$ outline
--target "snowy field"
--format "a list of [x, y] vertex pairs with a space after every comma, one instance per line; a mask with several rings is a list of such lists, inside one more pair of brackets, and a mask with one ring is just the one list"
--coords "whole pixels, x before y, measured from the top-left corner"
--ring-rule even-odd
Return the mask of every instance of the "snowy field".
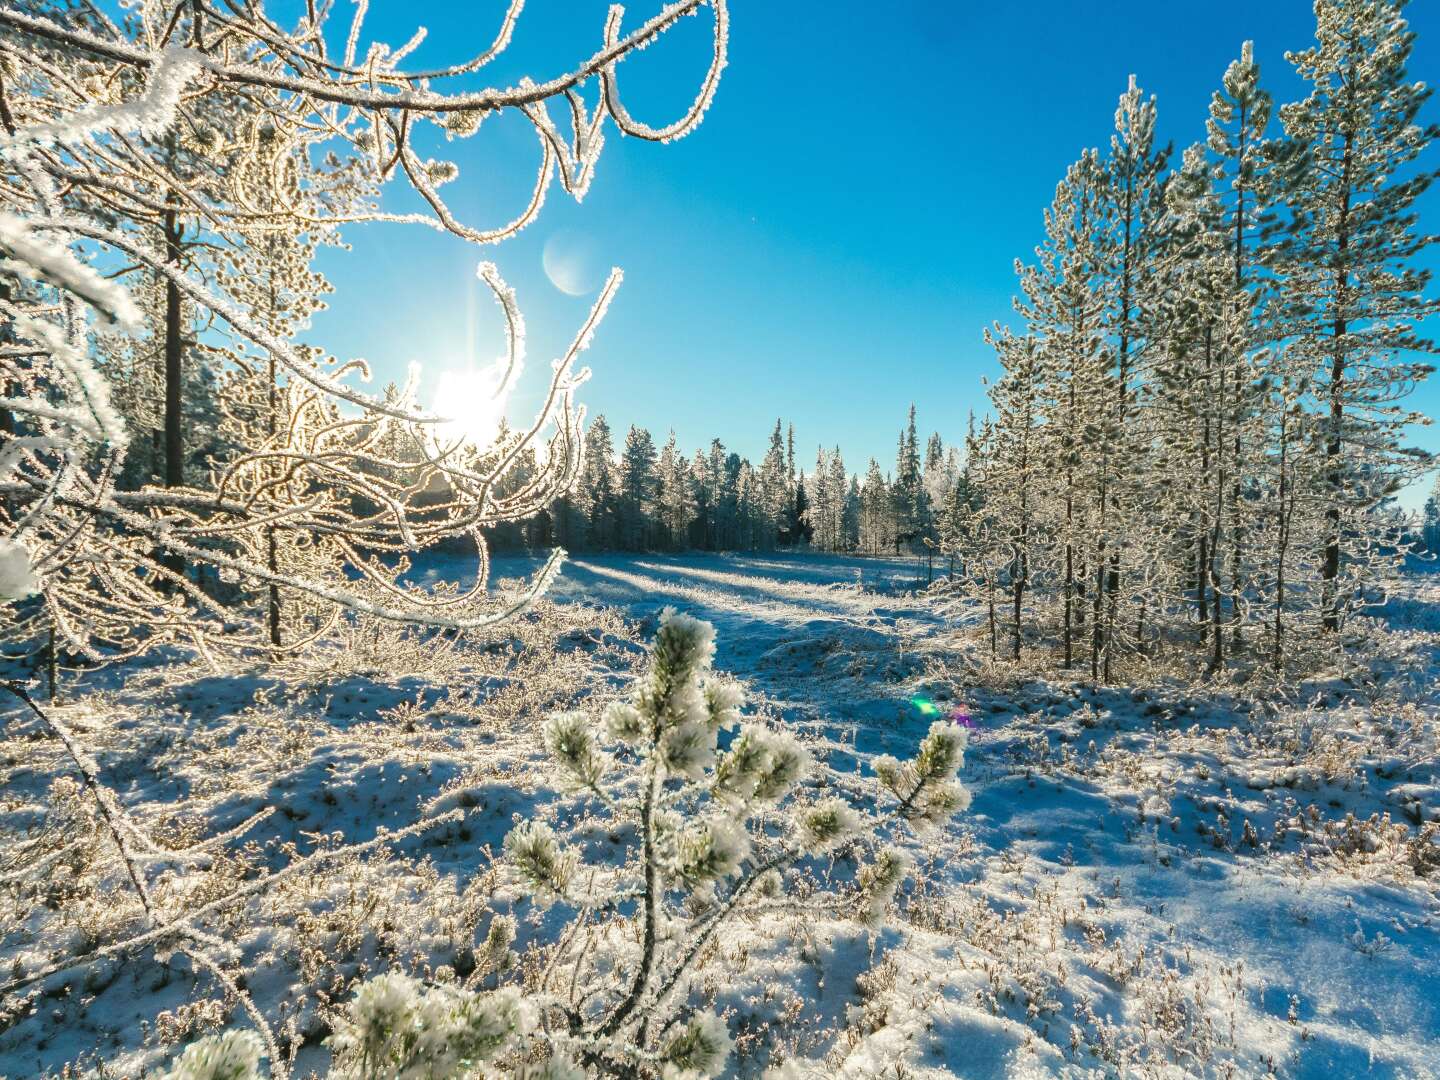
[[[1424, 1078], [1440, 1075], [1440, 868], [1436, 690], [1427, 680], [1386, 673], [1316, 683], [1285, 705], [1227, 689], [1195, 694], [1166, 681], [1126, 691], [1019, 682], [976, 666], [973, 642], [913, 589], [926, 570], [911, 560], [718, 556], [605, 556], [571, 562], [548, 603], [493, 641], [418, 647], [386, 632], [359, 632], [344, 646], [278, 672], [159, 662], [86, 677], [90, 693], [58, 708], [131, 813], [176, 853], [171, 898], [199, 925], [236, 944], [228, 962], [295, 1051], [299, 1074], [324, 1064], [328, 1012], [356, 976], [395, 966], [424, 975], [444, 965], [464, 974], [492, 912], [516, 910], [525, 937], [543, 933], [548, 915], [524, 909], [490, 862], [514, 816], [570, 806], [544, 767], [534, 727], [547, 711], [623, 686], [662, 607], [673, 605], [717, 624], [719, 666], [745, 680], [755, 710], [804, 734], [828, 766], [819, 783], [843, 785], [878, 751], [907, 755], [938, 713], [974, 726], [963, 779], [976, 795], [971, 809], [915, 851], [920, 871], [897, 913], [875, 934], [846, 921], [779, 916], [726, 944], [729, 974], [702, 989], [727, 1015], [739, 1046], [732, 1075], [757, 1076], [760, 1047], [827, 1077], [1248, 1076]], [[117, 952], [142, 926], [90, 806], [54, 744], [16, 708], [5, 708], [0, 768], [0, 1077], [58, 1076], [69, 1062], [84, 1076], [140, 1076], [197, 1034], [243, 1020], [216, 984], [159, 939]], [[1423, 577], [1389, 606], [1398, 648], [1434, 655], [1440, 624], [1440, 575]], [[258, 894], [245, 883], [314, 851], [322, 854]], [[383, 835], [454, 808], [461, 818], [389, 840]], [[204, 858], [178, 852], [238, 826], [241, 831]], [[534, 561], [497, 559], [496, 578], [521, 576]], [[384, 842], [325, 860], [340, 840]]]

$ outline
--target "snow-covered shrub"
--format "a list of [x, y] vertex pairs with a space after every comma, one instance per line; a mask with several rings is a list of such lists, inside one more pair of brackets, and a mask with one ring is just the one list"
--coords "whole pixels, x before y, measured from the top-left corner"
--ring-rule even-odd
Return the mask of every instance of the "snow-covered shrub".
[[164, 1075], [167, 1080], [250, 1080], [258, 1074], [262, 1052], [262, 1042], [258, 1036], [248, 1031], [232, 1031], [198, 1041], [187, 1049], [171, 1071]]
[[[692, 980], [722, 955], [719, 945], [739, 918], [771, 911], [852, 914], [871, 926], [881, 920], [912, 866], [896, 833], [934, 828], [968, 805], [969, 794], [955, 779], [968, 740], [965, 728], [943, 720], [933, 724], [912, 760], [880, 759], [874, 793], [819, 794], [807, 787], [812, 758], [794, 736], [742, 718], [740, 686], [712, 671], [715, 630], [707, 623], [669, 609], [663, 615], [646, 670], [627, 699], [610, 702], [596, 714], [557, 712], [544, 725], [544, 744], [565, 786], [589, 808], [579, 822], [525, 819], [509, 831], [499, 860], [512, 886], [547, 914], [538, 965], [515, 965], [523, 983], [506, 984], [510, 963], [486, 963], [503, 985], [488, 992], [441, 979], [429, 984], [395, 973], [362, 982], [331, 1037], [332, 1076], [397, 1079], [476, 1075], [558, 1079], [591, 1075], [676, 1079], [716, 1077], [724, 1068], [734, 1046], [725, 1016], [703, 1005]], [[853, 852], [860, 867], [852, 883], [814, 891], [814, 878], [791, 890], [787, 875], [798, 863], [844, 851]], [[573, 837], [593, 831], [626, 838], [621, 848], [587, 852]], [[505, 920], [487, 951], [508, 954], [512, 924]], [[193, 1046], [182, 1061], [210, 1060]]]

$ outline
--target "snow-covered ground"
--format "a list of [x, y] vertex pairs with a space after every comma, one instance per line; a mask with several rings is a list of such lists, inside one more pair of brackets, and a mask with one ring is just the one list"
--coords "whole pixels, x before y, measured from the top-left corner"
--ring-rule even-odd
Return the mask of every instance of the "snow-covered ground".
[[[848, 923], [784, 917], [729, 944], [731, 975], [710, 990], [741, 1042], [736, 1075], [756, 1075], [760, 1048], [816, 1063], [827, 1077], [1171, 1076], [1426, 1077], [1440, 1075], [1440, 881], [1437, 694], [1430, 680], [1393, 673], [1318, 682], [1279, 705], [1234, 688], [1197, 692], [1173, 680], [1121, 691], [1021, 681], [976, 666], [964, 632], [912, 589], [926, 569], [912, 560], [722, 556], [604, 556], [571, 562], [548, 604], [496, 640], [455, 649], [366, 635], [283, 672], [159, 663], [96, 674], [58, 712], [85, 742], [129, 812], [173, 849], [236, 826], [268, 804], [278, 807], [214, 858], [158, 877], [157, 892], [178, 911], [215, 904], [200, 923], [238, 945], [228, 962], [298, 1050], [301, 1070], [323, 1063], [324, 1014], [356, 975], [386, 967], [463, 967], [472, 941], [509, 897], [489, 858], [515, 816], [569, 808], [546, 772], [533, 725], [546, 711], [623, 684], [661, 608], [671, 604], [717, 623], [718, 665], [747, 681], [756, 709], [810, 737], [840, 784], [876, 752], [908, 754], [938, 713], [974, 726], [964, 779], [976, 795], [971, 809], [917, 851], [921, 871], [897, 915], [874, 935]], [[86, 1075], [136, 1075], [178, 1041], [223, 1022], [232, 1003], [185, 958], [150, 946], [111, 956], [105, 949], [134, 935], [141, 916], [58, 750], [20, 711], [6, 707], [0, 753], [0, 1077], [40, 1077], [82, 1057]], [[240, 895], [259, 871], [453, 807], [464, 819], [303, 868], [257, 895]], [[1433, 656], [1440, 622], [1440, 576], [1424, 576], [1390, 606], [1397, 648]], [[535, 561], [503, 558], [496, 577], [521, 576]], [[537, 913], [521, 936], [546, 932]]]

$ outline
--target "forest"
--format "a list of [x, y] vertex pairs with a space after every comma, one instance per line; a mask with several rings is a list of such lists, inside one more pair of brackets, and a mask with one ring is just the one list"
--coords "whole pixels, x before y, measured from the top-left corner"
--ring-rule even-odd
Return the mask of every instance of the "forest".
[[[1440, 937], [1440, 482], [1424, 428], [1433, 341], [1434, 107], [1406, 0], [1313, 0], [1313, 40], [1288, 42], [1282, 79], [1241, 35], [1177, 148], [1136, 75], [1033, 215], [1038, 244], [1014, 260], [1010, 316], [975, 330], [987, 359], [946, 372], [976, 403], [962, 415], [938, 406], [934, 378], [893, 359], [909, 412], [873, 420], [895, 456], [872, 457], [866, 435], [760, 401], [761, 426], [682, 446], [683, 372], [667, 387], [676, 416], [587, 412], [588, 396], [628, 343], [607, 344], [625, 275], [602, 275], [556, 355], [535, 363], [514, 251], [556, 201], [584, 214], [705, 140], [751, 11], [725, 0], [558, 7], [516, 0], [476, 5], [465, 40], [385, 39], [391, 26], [454, 14], [439, 0], [402, 12], [323, 0], [0, 0], [0, 1078], [690, 1080], [742, 1078], [1433, 1076], [1440, 1053], [1435, 964]], [[501, 328], [495, 360], [465, 392], [430, 401], [421, 364], [393, 381], [318, 333], [371, 229], [424, 232], [461, 253]], [[659, 53], [679, 114], [656, 126], [625, 87]], [[589, 43], [511, 79], [513, 52], [544, 41]], [[507, 211], [473, 195], [511, 173], [528, 194]], [[778, 104], [746, 123], [784, 124]]]

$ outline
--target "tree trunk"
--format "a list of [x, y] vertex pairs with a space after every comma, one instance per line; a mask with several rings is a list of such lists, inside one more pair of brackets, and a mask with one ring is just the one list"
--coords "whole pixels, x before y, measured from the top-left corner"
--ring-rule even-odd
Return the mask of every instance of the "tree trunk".
[[1341, 559], [1341, 503], [1343, 492], [1342, 461], [1346, 351], [1344, 339], [1348, 331], [1346, 312], [1346, 296], [1348, 289], [1349, 210], [1351, 197], [1350, 180], [1352, 153], [1351, 136], [1346, 134], [1340, 210], [1337, 232], [1337, 278], [1332, 329], [1334, 350], [1331, 365], [1329, 395], [1329, 432], [1326, 447], [1327, 479], [1331, 500], [1326, 512], [1328, 531], [1322, 569], [1323, 627], [1327, 633], [1338, 632], [1340, 625], [1339, 579]]
[[[272, 581], [268, 587], [268, 623], [271, 646], [282, 648], [282, 602], [279, 586]], [[278, 390], [277, 381], [278, 373], [275, 355], [271, 353], [268, 357], [268, 405], [267, 428], [272, 441], [278, 432]], [[267, 566], [272, 574], [278, 574], [278, 544], [275, 526], [269, 524], [266, 528], [267, 552]], [[271, 303], [273, 311], [275, 301], [273, 279], [271, 285]]]
[[[165, 460], [163, 476], [166, 487], [175, 487], [184, 485], [183, 432], [183, 373], [182, 308], [180, 292], [176, 284], [167, 277], [166, 283], [165, 330], [164, 350], [165, 366], [164, 442]], [[163, 230], [167, 261], [172, 267], [179, 268], [181, 261], [181, 247], [182, 229], [178, 222], [176, 210], [172, 206], [164, 211]]]
[[1277, 676], [1283, 669], [1283, 616], [1285, 601], [1286, 577], [1286, 560], [1289, 537], [1290, 513], [1287, 506], [1288, 488], [1287, 464], [1289, 435], [1288, 426], [1288, 412], [1282, 414], [1280, 437], [1280, 449], [1278, 497], [1277, 562], [1272, 663]]
[[45, 652], [45, 658], [49, 700], [53, 703], [58, 700], [58, 659], [55, 630], [52, 624], [48, 631], [47, 644]]

